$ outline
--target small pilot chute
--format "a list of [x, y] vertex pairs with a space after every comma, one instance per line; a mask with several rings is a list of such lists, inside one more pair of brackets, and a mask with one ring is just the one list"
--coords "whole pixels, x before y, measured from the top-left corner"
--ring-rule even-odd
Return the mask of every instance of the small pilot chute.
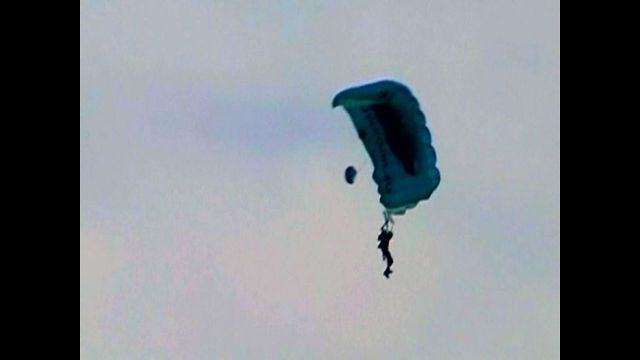
[[344, 173], [345, 181], [349, 184], [354, 184], [356, 175], [357, 175], [357, 170], [352, 166], [348, 166], [345, 170], [345, 175]]

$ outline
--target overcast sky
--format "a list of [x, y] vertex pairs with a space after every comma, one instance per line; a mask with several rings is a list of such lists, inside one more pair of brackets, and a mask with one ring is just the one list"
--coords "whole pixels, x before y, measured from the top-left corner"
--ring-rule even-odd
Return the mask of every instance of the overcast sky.
[[[82, 359], [560, 359], [560, 68], [559, 1], [555, 0], [351, 0], [345, 1], [98, 0], [80, 2], [80, 351]], [[443, 182], [430, 199], [397, 220], [391, 248], [395, 261], [392, 279], [385, 279], [376, 237], [383, 220], [369, 160], [345, 111], [331, 108], [332, 97], [347, 86], [387, 77], [407, 83], [422, 104], [437, 152]], [[343, 181], [343, 169], [352, 163], [361, 169], [354, 187]]]

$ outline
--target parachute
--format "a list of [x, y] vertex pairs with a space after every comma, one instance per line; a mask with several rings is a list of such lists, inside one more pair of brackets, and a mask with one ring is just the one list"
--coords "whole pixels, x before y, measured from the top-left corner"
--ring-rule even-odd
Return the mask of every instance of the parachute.
[[440, 183], [440, 173], [436, 165], [436, 153], [432, 143], [431, 134], [426, 125], [426, 118], [418, 102], [407, 86], [395, 81], [384, 80], [342, 90], [333, 98], [332, 108], [342, 106], [350, 116], [357, 133], [374, 165], [373, 178], [377, 185], [381, 204], [385, 207], [384, 214], [385, 222], [381, 230], [388, 231], [389, 224], [393, 225], [393, 215], [402, 215], [408, 210], [415, 207], [420, 201], [429, 199]]
[[345, 170], [345, 181], [349, 184], [351, 185], [352, 184], [355, 182], [355, 178], [357, 174], [357, 170], [352, 166], [348, 166]]
[[377, 185], [381, 203], [389, 215], [401, 215], [418, 204], [422, 200], [428, 199], [440, 183], [440, 173], [436, 165], [436, 154], [431, 142], [431, 135], [426, 125], [426, 119], [416, 99], [405, 85], [394, 81], [386, 80], [347, 89], [337, 94], [332, 103], [333, 107], [342, 106], [348, 113], [374, 165], [373, 178]]

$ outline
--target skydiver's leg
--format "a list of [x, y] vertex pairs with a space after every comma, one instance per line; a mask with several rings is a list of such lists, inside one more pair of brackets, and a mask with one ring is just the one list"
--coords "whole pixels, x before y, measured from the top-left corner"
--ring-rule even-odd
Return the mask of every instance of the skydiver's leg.
[[389, 268], [391, 267], [387, 267], [383, 274], [386, 278], [389, 278], [390, 274], [394, 272]]
[[383, 274], [384, 274], [385, 277], [389, 278], [389, 275], [393, 272], [391, 269], [391, 267], [394, 261], [389, 251], [386, 251], [386, 254], [383, 255], [385, 256], [387, 261], [387, 265], [386, 269]]

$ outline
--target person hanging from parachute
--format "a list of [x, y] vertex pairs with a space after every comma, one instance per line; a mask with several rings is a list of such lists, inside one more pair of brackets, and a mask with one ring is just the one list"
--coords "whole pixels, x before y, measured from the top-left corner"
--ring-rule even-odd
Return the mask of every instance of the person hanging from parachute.
[[[383, 275], [389, 279], [393, 262], [389, 248], [390, 241], [393, 236], [392, 228], [394, 223], [393, 216], [403, 215], [408, 210], [415, 207], [420, 201], [429, 199], [441, 181], [440, 172], [436, 166], [436, 153], [432, 143], [431, 134], [426, 125], [426, 118], [418, 102], [407, 86], [393, 80], [384, 80], [349, 88], [337, 93], [332, 102], [332, 108], [341, 106], [346, 110], [374, 166], [373, 179], [377, 185], [381, 203], [385, 208], [383, 213], [385, 221], [378, 239], [383, 258], [388, 263]], [[345, 179], [349, 184], [353, 184], [357, 171], [351, 165], [345, 172]]]
[[391, 267], [393, 263], [393, 259], [390, 252], [388, 248], [389, 247], [389, 243], [393, 236], [393, 232], [389, 230], [383, 229], [378, 237], [379, 244], [378, 247], [382, 253], [382, 257], [383, 261], [387, 260], [387, 267], [383, 274], [387, 279], [389, 276], [392, 272]]

